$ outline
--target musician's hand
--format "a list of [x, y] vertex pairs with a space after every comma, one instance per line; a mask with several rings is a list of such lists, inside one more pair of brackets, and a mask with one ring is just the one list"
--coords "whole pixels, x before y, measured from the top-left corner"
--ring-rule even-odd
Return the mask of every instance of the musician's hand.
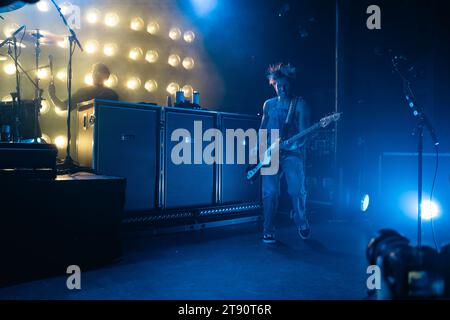
[[49, 86], [48, 87], [48, 91], [49, 95], [53, 97], [54, 96], [56, 95], [56, 89], [54, 83], [50, 82]]

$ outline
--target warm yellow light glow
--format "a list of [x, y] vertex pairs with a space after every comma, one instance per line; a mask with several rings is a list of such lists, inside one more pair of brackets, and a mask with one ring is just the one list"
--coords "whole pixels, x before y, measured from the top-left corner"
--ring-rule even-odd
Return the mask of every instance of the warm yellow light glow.
[[131, 90], [135, 90], [141, 87], [141, 82], [139, 78], [135, 77], [132, 77], [128, 79], [126, 83], [126, 87]]
[[148, 51], [147, 52], [145, 58], [149, 63], [154, 63], [158, 60], [159, 56], [158, 52], [155, 50], [150, 50]]
[[49, 70], [46, 68], [40, 68], [42, 69], [38, 69], [37, 74], [38, 78], [41, 79], [48, 79], [49, 75]]
[[60, 7], [61, 9], [61, 13], [64, 15], [66, 15], [70, 13], [70, 9], [72, 6], [72, 4], [68, 2], [64, 2]]
[[171, 82], [167, 87], [166, 89], [169, 94], [173, 95], [178, 91], [180, 87], [179, 84], [175, 83], [176, 82]]
[[89, 73], [85, 75], [84, 79], [84, 83], [89, 86], [92, 86], [93, 84], [93, 80], [92, 73]]
[[8, 59], [7, 56], [1, 55], [0, 56], [0, 61], [6, 61]]
[[15, 30], [16, 31], [19, 27], [19, 25], [15, 24], [9, 24], [2, 30], [4, 30], [4, 34], [7, 38], [11, 37]]
[[135, 47], [136, 48], [132, 48], [129, 53], [129, 58], [133, 60], [140, 60], [142, 58], [143, 54], [143, 52], [141, 48]]
[[56, 74], [56, 78], [61, 81], [66, 81], [67, 79], [67, 73], [66, 69], [60, 69]]
[[87, 22], [91, 24], [95, 24], [100, 21], [100, 12], [98, 9], [92, 8], [94, 9], [89, 9], [86, 14], [86, 18]]
[[118, 25], [119, 23], [119, 17], [116, 13], [112, 12], [105, 14], [105, 16], [104, 23], [109, 27], [114, 27]]
[[147, 26], [147, 31], [149, 34], [156, 35], [159, 31], [160, 27], [158, 23], [156, 22], [150, 22]]
[[67, 115], [67, 110], [62, 110], [58, 107], [55, 106], [54, 110], [57, 115], [62, 117], [66, 117]]
[[40, 113], [43, 114], [47, 113], [50, 109], [50, 105], [48, 101], [46, 100], [42, 100], [41, 102], [41, 106]]
[[57, 44], [60, 48], [64, 48], [64, 49], [68, 48], [69, 43], [68, 42], [68, 38], [66, 37], [65, 36], [64, 40], [60, 41], [57, 42]]
[[130, 23], [130, 28], [135, 31], [139, 31], [143, 29], [145, 24], [143, 19], [139, 17], [136, 17], [132, 19]]
[[38, 10], [44, 12], [50, 11], [49, 10], [49, 5], [48, 1], [40, 0], [42, 1], [39, 1], [36, 5]]
[[104, 85], [110, 88], [116, 87], [118, 83], [118, 78], [115, 74], [111, 74], [109, 78], [104, 83]]
[[152, 92], [156, 91], [156, 90], [158, 86], [156, 81], [154, 80], [147, 80], [145, 83], [144, 88], [145, 86], [145, 88], [148, 92]]
[[42, 133], [41, 135], [41, 139], [45, 141], [47, 143], [51, 143], [51, 138], [46, 134]]
[[10, 102], [12, 101], [12, 97], [11, 95], [7, 95], [3, 97], [1, 101], [4, 102]]
[[181, 37], [181, 30], [178, 28], [172, 28], [171, 30], [170, 28], [169, 35], [170, 39], [174, 40], [175, 41], [180, 39]]
[[192, 96], [193, 91], [193, 87], [189, 85], [185, 85], [184, 87], [183, 85], [182, 91], [184, 92], [184, 96], [187, 98]]
[[94, 40], [88, 40], [85, 44], [84, 48], [86, 52], [86, 53], [91, 54], [96, 53], [98, 51], [99, 45], [98, 41]]
[[172, 67], [176, 67], [180, 65], [181, 60], [180, 56], [176, 55], [177, 54], [173, 54], [169, 56], [168, 60], [168, 64], [172, 66]]
[[194, 59], [190, 57], [186, 57], [185, 59], [184, 57], [182, 64], [185, 69], [190, 70], [194, 68], [194, 63], [195, 65]]
[[115, 55], [117, 53], [118, 49], [117, 45], [113, 43], [109, 43], [104, 45], [103, 52], [105, 55], [110, 57]]
[[8, 63], [4, 64], [4, 65], [3, 69], [6, 74], [11, 75], [15, 74], [16, 70], [15, 64], [13, 63]]
[[66, 148], [67, 144], [67, 138], [64, 136], [61, 135], [54, 138], [54, 143], [57, 147], [58, 149], [62, 149]]
[[183, 36], [184, 40], [188, 43], [192, 43], [195, 39], [195, 33], [192, 31], [186, 31]]

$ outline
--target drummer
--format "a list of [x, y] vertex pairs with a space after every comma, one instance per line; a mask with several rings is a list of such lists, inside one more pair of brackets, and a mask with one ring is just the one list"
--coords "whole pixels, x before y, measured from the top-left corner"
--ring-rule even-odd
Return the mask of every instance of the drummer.
[[[108, 80], [110, 76], [110, 72], [108, 68], [105, 64], [101, 63], [97, 63], [92, 66], [92, 70], [93, 86], [85, 87], [80, 89], [72, 95], [72, 106], [76, 106], [78, 103], [91, 100], [95, 98], [99, 99], [112, 100], [119, 100], [118, 94], [113, 90], [105, 86], [104, 83]], [[68, 100], [63, 101], [58, 98], [56, 94], [56, 89], [54, 84], [50, 83], [48, 90], [51, 99], [54, 105], [62, 110], [68, 109]]]

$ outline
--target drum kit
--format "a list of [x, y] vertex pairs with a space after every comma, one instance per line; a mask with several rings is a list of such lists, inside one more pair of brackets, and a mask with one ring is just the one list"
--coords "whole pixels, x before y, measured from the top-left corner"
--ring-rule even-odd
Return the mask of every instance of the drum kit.
[[[68, 108], [67, 131], [68, 136], [67, 147], [67, 153], [65, 161], [68, 165], [72, 165], [72, 160], [70, 156], [70, 121], [71, 99], [72, 57], [76, 45], [83, 51], [80, 43], [75, 33], [68, 23], [55, 1], [52, 1], [69, 33], [68, 37], [55, 34], [37, 29], [28, 30], [25, 25], [18, 28], [6, 39], [0, 43], [0, 50], [4, 50], [7, 52], [0, 52], [0, 61], [11, 59], [14, 64], [15, 79], [16, 84], [15, 91], [11, 93], [11, 97], [10, 101], [4, 102], [0, 102], [0, 110], [1, 142], [15, 142], [13, 143], [25, 142], [41, 143], [41, 134], [38, 120], [43, 98], [43, 91], [40, 86], [39, 70], [49, 68], [53, 79], [53, 65], [51, 54], [47, 65], [41, 65], [41, 46], [55, 45], [68, 39], [69, 58], [68, 65]], [[29, 70], [25, 70], [22, 66], [19, 60], [21, 47], [23, 42], [34, 46], [34, 52], [35, 64], [33, 69]], [[21, 77], [25, 76], [29, 81], [34, 89], [34, 100], [21, 100]], [[35, 3], [35, 0], [28, 1], [6, 1], [8, 5], [4, 6], [0, 6], [0, 13], [16, 10], [22, 7], [27, 3]], [[35, 76], [34, 79], [30, 76], [29, 72], [34, 72]]]

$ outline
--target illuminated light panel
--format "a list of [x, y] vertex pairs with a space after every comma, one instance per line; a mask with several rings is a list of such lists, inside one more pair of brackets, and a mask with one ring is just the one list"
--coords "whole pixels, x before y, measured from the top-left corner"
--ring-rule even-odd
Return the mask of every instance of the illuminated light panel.
[[195, 33], [192, 31], [186, 31], [184, 34], [183, 39], [188, 43], [192, 43], [195, 39]]
[[186, 57], [185, 59], [184, 57], [182, 64], [185, 69], [189, 70], [193, 69], [195, 64], [194, 59], [190, 57]]
[[168, 64], [173, 67], [176, 67], [180, 65], [181, 59], [179, 55], [173, 54], [169, 56], [168, 60]]
[[92, 73], [89, 73], [85, 75], [84, 79], [84, 83], [89, 86], [93, 86], [93, 78]]
[[12, 99], [11, 95], [7, 95], [3, 97], [1, 101], [4, 102], [11, 102], [12, 100]]
[[175, 41], [179, 40], [181, 37], [181, 30], [178, 28], [172, 28], [171, 30], [170, 28], [169, 34], [169, 38]]
[[41, 139], [45, 141], [47, 143], [51, 143], [51, 138], [46, 134], [42, 133], [41, 135]]
[[4, 65], [3, 69], [6, 74], [11, 75], [15, 74], [16, 70], [15, 64], [13, 63], [8, 63], [4, 64]]
[[156, 22], [150, 22], [147, 26], [147, 32], [152, 35], [156, 35], [159, 32], [160, 28], [159, 24]]
[[67, 73], [66, 69], [60, 69], [56, 74], [56, 78], [61, 81], [66, 81], [67, 79]]
[[104, 83], [105, 86], [111, 88], [113, 88], [117, 86], [118, 82], [118, 78], [115, 74], [111, 74], [109, 78]]
[[39, 1], [36, 5], [37, 9], [42, 12], [48, 12], [49, 10], [49, 5], [48, 1], [40, 0], [42, 1]]
[[57, 147], [59, 149], [65, 149], [63, 148], [67, 147], [67, 138], [65, 136], [59, 135], [61, 136], [56, 136], [54, 139], [54, 143]]
[[86, 21], [90, 24], [95, 24], [99, 22], [100, 20], [100, 11], [97, 9], [93, 8], [88, 10], [85, 17], [86, 17]]
[[143, 30], [145, 24], [143, 19], [139, 17], [136, 17], [132, 19], [130, 23], [130, 27], [132, 30], [137, 31]]
[[158, 52], [155, 50], [148, 50], [144, 59], [150, 63], [154, 63], [158, 60], [159, 56]]
[[172, 82], [167, 86], [166, 90], [169, 94], [174, 95], [175, 95], [175, 94], [179, 89], [180, 88], [179, 84], [175, 83], [176, 82]]
[[67, 36], [64, 40], [60, 41], [57, 42], [57, 45], [61, 48], [65, 49], [68, 48], [69, 44], [69, 42]]
[[132, 77], [128, 79], [126, 83], [126, 87], [131, 90], [136, 90], [140, 88], [141, 84], [141, 80], [139, 78], [135, 77]]
[[42, 69], [38, 69], [37, 73], [37, 77], [40, 79], [48, 79], [49, 75], [49, 70], [46, 68], [40, 68]]
[[109, 27], [114, 27], [118, 25], [120, 20], [119, 21], [119, 17], [116, 13], [112, 12], [110, 12], [106, 14], [104, 20], [105, 25]]
[[54, 110], [57, 115], [62, 117], [66, 117], [67, 115], [67, 110], [62, 110], [58, 107], [55, 106]]
[[136, 48], [132, 48], [129, 53], [129, 58], [136, 61], [141, 59], [143, 55], [143, 52], [141, 48], [135, 47]]
[[94, 40], [90, 40], [85, 43], [85, 47], [84, 48], [87, 53], [90, 54], [96, 53], [98, 51], [99, 45], [98, 41]]
[[46, 100], [42, 100], [41, 102], [41, 106], [40, 113], [42, 114], [46, 114], [50, 109], [50, 105], [48, 101]]
[[117, 53], [118, 49], [117, 45], [113, 43], [107, 43], [109, 44], [105, 44], [103, 50], [104, 55], [109, 56], [109, 57], [113, 56]]
[[184, 96], [187, 98], [192, 97], [193, 91], [194, 91], [192, 86], [188, 85], [184, 85], [186, 86], [183, 86], [182, 91], [184, 92]]
[[145, 89], [149, 92], [153, 92], [157, 90], [158, 85], [156, 81], [154, 80], [147, 80], [144, 85]]

